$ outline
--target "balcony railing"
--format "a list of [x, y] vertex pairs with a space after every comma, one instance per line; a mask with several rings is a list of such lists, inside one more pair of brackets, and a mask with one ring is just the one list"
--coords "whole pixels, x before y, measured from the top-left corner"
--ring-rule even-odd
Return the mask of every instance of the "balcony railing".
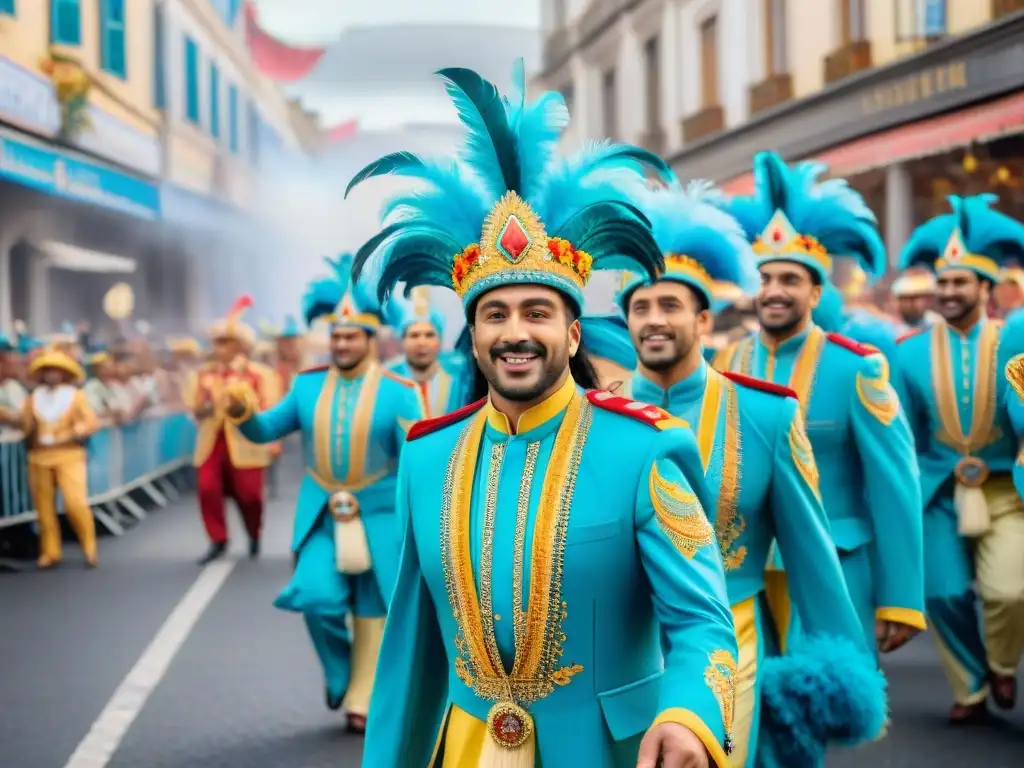
[[872, 60], [870, 42], [863, 40], [847, 43], [824, 58], [824, 78], [826, 85], [845, 78], [857, 72], [871, 68]]
[[792, 76], [786, 72], [781, 74], [772, 74], [763, 81], [750, 85], [748, 93], [750, 114], [754, 115], [793, 98], [793, 85]]
[[725, 126], [724, 111], [720, 106], [703, 107], [703, 109], [683, 119], [681, 124], [684, 142], [688, 142], [696, 140], [723, 130]]
[[1024, 0], [991, 0], [992, 12], [992, 18], [994, 19], [1020, 11], [1024, 10]]

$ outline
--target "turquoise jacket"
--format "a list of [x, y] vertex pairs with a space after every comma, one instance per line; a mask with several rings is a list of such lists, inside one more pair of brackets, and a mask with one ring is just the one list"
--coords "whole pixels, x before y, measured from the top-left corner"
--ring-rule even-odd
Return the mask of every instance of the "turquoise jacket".
[[764, 571], [772, 541], [777, 538], [791, 578], [792, 596], [809, 632], [839, 635], [862, 645], [862, 631], [846, 587], [819, 492], [819, 473], [804, 428], [797, 400], [781, 389], [752, 380], [736, 383], [703, 363], [692, 375], [665, 390], [638, 372], [630, 379], [624, 396], [655, 404], [684, 420], [695, 430], [711, 493], [715, 498], [715, 526], [726, 569], [730, 604], [735, 605], [764, 591]]
[[404, 379], [415, 382], [419, 388], [426, 407], [427, 419], [444, 415], [460, 408], [467, 404], [468, 398], [464, 368], [456, 358], [439, 362], [437, 370], [431, 378], [422, 382], [418, 381], [406, 359], [403, 358], [388, 365], [389, 369]]
[[272, 409], [255, 414], [238, 425], [244, 437], [258, 443], [276, 442], [291, 433], [301, 430], [306, 469], [297, 499], [291, 547], [297, 553], [323, 513], [331, 493], [344, 490], [351, 491], [358, 501], [377, 580], [385, 601], [390, 596], [396, 575], [401, 541], [394, 500], [398, 457], [409, 427], [424, 416], [416, 386], [375, 363], [353, 378], [346, 378], [335, 366], [316, 368], [299, 373], [285, 397]]
[[581, 393], [569, 379], [560, 391], [522, 416], [512, 437], [506, 419], [482, 400], [452, 415], [423, 424], [411, 434], [401, 462], [398, 499], [406, 520], [402, 563], [379, 654], [389, 662], [378, 667], [364, 749], [364, 767], [389, 768], [429, 765], [449, 707], [456, 707], [481, 722], [504, 689], [496, 669], [514, 670], [513, 694], [536, 721], [537, 764], [634, 768], [641, 735], [659, 718], [687, 724], [701, 739], [719, 768], [728, 766], [724, 746], [731, 723], [737, 648], [720, 554], [703, 507], [710, 502], [694, 437], [685, 424], [654, 408], [638, 406], [606, 392]]
[[726, 348], [714, 361], [719, 370], [731, 370], [787, 386], [795, 390], [803, 410], [807, 430], [820, 475], [820, 488], [835, 545], [842, 552], [852, 552], [868, 545], [873, 546], [875, 607], [878, 618], [889, 618], [924, 627], [924, 569], [919, 475], [912, 434], [888, 375], [886, 358], [847, 338], [826, 332], [812, 324], [808, 329], [776, 345], [768, 345], [761, 335], [751, 336]]
[[943, 322], [901, 337], [899, 345], [900, 375], [900, 395], [915, 436], [921, 472], [922, 501], [926, 507], [938, 493], [951, 494], [955, 467], [966, 454], [983, 460], [992, 473], [1009, 473], [1014, 470], [1018, 451], [1018, 435], [1013, 418], [1017, 411], [1017, 398], [1004, 373], [1009, 344], [1003, 345], [1001, 323], [983, 318], [965, 335]]

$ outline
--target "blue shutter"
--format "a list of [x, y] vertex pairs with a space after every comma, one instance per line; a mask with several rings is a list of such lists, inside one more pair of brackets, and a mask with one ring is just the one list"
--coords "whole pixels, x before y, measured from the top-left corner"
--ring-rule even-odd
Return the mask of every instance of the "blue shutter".
[[189, 37], [185, 35], [185, 49], [186, 87], [185, 91], [186, 103], [186, 116], [188, 120], [196, 125], [200, 124], [199, 74], [199, 53], [197, 43]]
[[923, 16], [923, 36], [927, 38], [935, 38], [944, 36], [947, 32], [946, 7], [946, 0], [925, 0], [925, 4]]
[[228, 91], [228, 109], [229, 149], [231, 153], [235, 154], [239, 153], [238, 110], [239, 95], [236, 85], [230, 85]]
[[163, 5], [154, 5], [154, 41], [153, 45], [154, 57], [154, 64], [153, 73], [154, 77], [153, 88], [153, 94], [154, 106], [159, 109], [166, 109], [166, 83], [165, 60], [165, 26]]
[[81, 23], [80, 4], [79, 0], [51, 0], [50, 38], [52, 43], [70, 45], [81, 45]]
[[219, 138], [220, 134], [220, 92], [219, 71], [216, 65], [211, 62], [210, 69], [210, 133], [215, 138]]
[[126, 77], [125, 4], [125, 0], [101, 0], [100, 40], [101, 44], [101, 65], [104, 70], [123, 79]]
[[16, 0], [0, 0], [0, 14], [15, 16], [16, 14]]

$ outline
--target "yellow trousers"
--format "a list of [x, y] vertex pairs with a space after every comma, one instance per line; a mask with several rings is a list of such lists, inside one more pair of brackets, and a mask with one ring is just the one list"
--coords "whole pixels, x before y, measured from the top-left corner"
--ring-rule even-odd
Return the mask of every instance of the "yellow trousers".
[[990, 530], [976, 541], [975, 552], [976, 577], [982, 605], [984, 634], [989, 666], [996, 674], [1014, 676], [1024, 653], [1024, 503], [1019, 496], [1009, 475], [1002, 475], [993, 478], [983, 486], [991, 522]]
[[97, 548], [94, 519], [88, 501], [86, 457], [84, 449], [78, 448], [46, 449], [39, 455], [29, 454], [28, 473], [30, 490], [38, 521], [40, 550], [39, 563], [42, 567], [60, 562], [62, 554], [60, 523], [57, 515], [56, 496], [59, 489], [64, 501], [65, 512], [75, 532], [87, 560], [95, 563], [97, 556]]
[[356, 616], [353, 621], [352, 671], [347, 692], [342, 705], [347, 712], [367, 717], [385, 620], [384, 618], [364, 618]]

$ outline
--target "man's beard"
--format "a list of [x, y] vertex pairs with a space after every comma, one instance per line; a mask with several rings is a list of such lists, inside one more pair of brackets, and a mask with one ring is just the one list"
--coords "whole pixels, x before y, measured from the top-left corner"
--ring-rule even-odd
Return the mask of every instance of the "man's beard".
[[780, 321], [765, 322], [764, 304], [757, 302], [755, 304], [759, 323], [761, 328], [773, 335], [784, 335], [788, 334], [797, 328], [803, 321], [806, 313], [797, 311], [796, 303], [792, 301], [782, 302], [774, 300], [770, 303], [781, 304], [793, 312], [788, 319]]
[[[660, 331], [642, 332], [640, 338], [641, 343], [637, 346], [638, 356], [643, 366], [653, 372], [663, 373], [673, 368], [689, 355], [695, 343], [696, 333], [689, 337], [681, 336], [675, 332], [658, 330]], [[672, 348], [670, 352], [664, 352], [659, 355], [644, 355], [642, 341], [652, 335], [664, 335], [668, 337], [668, 342]]]
[[332, 355], [332, 357], [334, 364], [339, 370], [347, 372], [353, 370], [363, 363], [368, 355], [368, 352], [354, 360], [343, 361], [338, 355]]
[[[537, 399], [556, 383], [567, 369], [569, 357], [567, 348], [560, 354], [550, 354], [548, 349], [538, 343], [526, 341], [509, 344], [499, 344], [491, 348], [488, 353], [488, 362], [480, 367], [490, 386], [502, 397], [512, 402], [527, 402]], [[537, 356], [542, 364], [541, 374], [535, 383], [519, 382], [507, 384], [501, 381], [498, 373], [497, 362], [500, 355], [531, 354]]]
[[436, 361], [436, 358], [424, 361], [422, 360], [417, 360], [407, 356], [406, 360], [410, 368], [417, 374], [424, 374], [430, 371]]
[[962, 320], [974, 312], [978, 305], [978, 300], [972, 300], [964, 299], [951, 306], [947, 306], [941, 299], [938, 304], [938, 308], [940, 313], [947, 322], [953, 323]]

